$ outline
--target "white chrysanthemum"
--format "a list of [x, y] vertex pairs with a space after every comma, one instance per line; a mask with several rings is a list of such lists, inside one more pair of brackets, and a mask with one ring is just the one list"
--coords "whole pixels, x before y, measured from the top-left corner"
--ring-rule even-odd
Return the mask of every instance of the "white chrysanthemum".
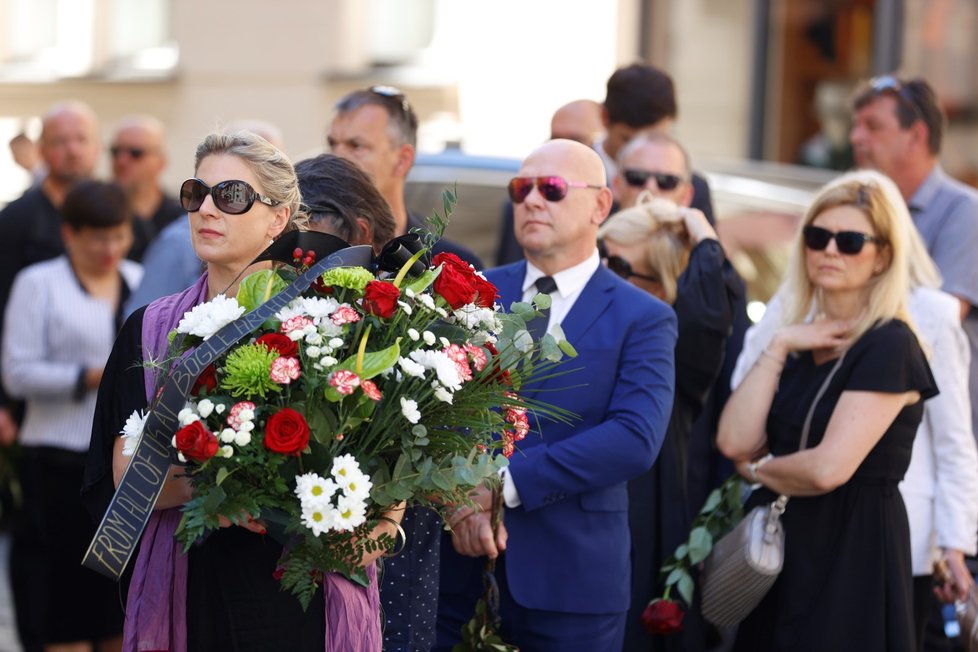
[[397, 301], [398, 304], [406, 315], [411, 316], [413, 312], [413, 308], [407, 303], [402, 301]]
[[122, 454], [128, 457], [132, 456], [138, 444], [148, 416], [149, 415], [136, 409], [127, 419], [121, 431], [123, 439], [123, 447]]
[[404, 292], [406, 297], [410, 298], [414, 298], [417, 294], [410, 288], [406, 288]]
[[323, 338], [321, 334], [316, 332], [306, 335], [305, 340], [305, 344], [317, 346], [323, 342]]
[[413, 424], [418, 423], [421, 417], [417, 402], [402, 396], [400, 399], [402, 413], [409, 422]]
[[360, 472], [359, 464], [353, 456], [349, 454], [344, 454], [334, 458], [331, 469], [331, 474], [337, 481], [340, 486], [344, 486], [346, 479]]
[[302, 304], [307, 315], [315, 320], [327, 318], [340, 306], [339, 302], [332, 298], [316, 297], [308, 297], [301, 300]]
[[323, 351], [317, 346], [308, 346], [305, 351], [306, 355], [310, 358], [314, 359], [319, 358]]
[[445, 309], [440, 306], [436, 306], [436, 313], [443, 318], [447, 318], [448, 317], [448, 313]]
[[224, 445], [218, 450], [218, 455], [227, 458], [231, 458], [234, 454], [234, 448], [230, 445]]
[[435, 388], [434, 397], [438, 400], [449, 404], [453, 404], [453, 394], [440, 385]]
[[239, 432], [250, 432], [254, 430], [255, 426], [254, 421], [242, 421], [238, 427]]
[[425, 293], [417, 296], [417, 303], [421, 305], [428, 310], [431, 311], [435, 310], [436, 305], [434, 299], [430, 294]]
[[336, 324], [330, 319], [324, 319], [319, 325], [318, 329], [324, 338], [333, 338], [342, 335], [344, 332], [344, 326]]
[[253, 409], [249, 408], [243, 408], [237, 413], [238, 421], [242, 423], [249, 421], [253, 421], [255, 418], [255, 413]]
[[328, 368], [334, 366], [338, 363], [338, 359], [329, 355], [322, 357], [320, 361], [321, 365]]
[[198, 402], [197, 406], [197, 410], [201, 417], [205, 419], [212, 413], [215, 407], [214, 403], [210, 399], [204, 398]]
[[226, 325], [237, 319], [245, 312], [245, 308], [239, 305], [235, 298], [219, 294], [210, 301], [196, 306], [183, 317], [177, 327], [177, 332], [195, 335], [207, 340]]
[[441, 345], [446, 348], [449, 347], [451, 343], [446, 337], [443, 336], [438, 339]]
[[423, 339], [426, 344], [430, 346], [434, 344], [436, 340], [436, 336], [430, 331], [424, 331], [422, 335]]
[[182, 463], [187, 463], [187, 459], [182, 452], [178, 452], [177, 455], [178, 460]]
[[309, 472], [302, 475], [296, 476], [296, 487], [295, 492], [303, 505], [315, 503], [327, 503], [337, 491], [338, 487], [337, 483], [331, 479], [325, 478], [313, 472]]
[[420, 333], [414, 328], [409, 328], [407, 332], [409, 338], [413, 341], [418, 341], [420, 337]]
[[301, 316], [306, 316], [305, 306], [303, 298], [298, 298], [293, 300], [284, 307], [275, 313], [275, 318], [283, 323], [294, 317]]
[[234, 442], [236, 438], [237, 432], [231, 428], [226, 428], [221, 431], [220, 436], [220, 441], [223, 443], [229, 444]]
[[215, 411], [218, 415], [223, 414], [224, 410], [225, 412], [226, 406], [222, 403], [220, 403], [215, 406]]
[[252, 437], [251, 432], [243, 431], [235, 433], [234, 440], [234, 444], [240, 447], [246, 446], [251, 443]]
[[345, 496], [353, 498], [358, 498], [364, 501], [368, 497], [372, 488], [372, 482], [368, 476], [359, 471], [346, 479], [346, 485], [341, 485]]
[[479, 307], [474, 304], [468, 304], [454, 311], [454, 316], [459, 324], [468, 329], [473, 330], [479, 328], [487, 330], [501, 330], [501, 326], [495, 312], [491, 309]]
[[335, 337], [329, 340], [328, 344], [331, 348], [336, 349], [341, 347], [344, 345], [344, 341], [340, 337]]
[[178, 412], [178, 420], [181, 426], [182, 427], [194, 422], [200, 420], [200, 416], [195, 411], [193, 404], [187, 404], [189, 405]]
[[448, 355], [441, 351], [436, 351], [420, 349], [410, 353], [410, 358], [427, 369], [433, 369], [436, 373], [438, 381], [442, 386], [453, 391], [461, 387], [462, 379], [455, 364]]
[[400, 357], [398, 363], [405, 375], [412, 377], [423, 377], [425, 372], [424, 367], [410, 359], [402, 357]]
[[312, 531], [315, 536], [326, 533], [332, 529], [336, 523], [338, 515], [336, 509], [326, 502], [316, 502], [318, 503], [302, 504], [302, 524]]
[[350, 531], [365, 522], [366, 518], [366, 502], [360, 498], [347, 496], [340, 496], [337, 502], [336, 515], [336, 521], [333, 527], [338, 531]]

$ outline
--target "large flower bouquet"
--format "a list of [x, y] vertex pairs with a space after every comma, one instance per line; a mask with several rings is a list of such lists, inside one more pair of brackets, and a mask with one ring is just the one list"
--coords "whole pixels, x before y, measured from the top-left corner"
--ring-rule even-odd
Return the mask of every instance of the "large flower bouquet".
[[[231, 348], [198, 378], [171, 442], [193, 485], [193, 499], [185, 504], [177, 536], [186, 548], [208, 536], [225, 518], [235, 523], [258, 519], [286, 544], [277, 573], [283, 586], [307, 606], [325, 572], [336, 571], [365, 583], [359, 561], [363, 554], [394, 547], [396, 537], [370, 535], [387, 510], [400, 503], [425, 504], [440, 510], [466, 502], [469, 490], [493, 479], [529, 428], [528, 409], [534, 418], [568, 419], [570, 414], [518, 395], [527, 379], [549, 373], [564, 353], [573, 355], [572, 347], [550, 334], [534, 343], [525, 324], [549, 305], [549, 297], [540, 294], [533, 304], [514, 304], [511, 314], [500, 312], [495, 287], [452, 253], [436, 255], [430, 267], [415, 263], [423, 249], [392, 278], [379, 279], [366, 268], [333, 268], [321, 276], [316, 284]], [[297, 276], [294, 269], [284, 266], [255, 273], [242, 280], [236, 297], [218, 296], [188, 312], [171, 334], [170, 361], [284, 288]], [[141, 415], [134, 414], [123, 432], [127, 451], [133, 449], [141, 428]], [[314, 262], [313, 253], [295, 250], [295, 267], [301, 270]]]

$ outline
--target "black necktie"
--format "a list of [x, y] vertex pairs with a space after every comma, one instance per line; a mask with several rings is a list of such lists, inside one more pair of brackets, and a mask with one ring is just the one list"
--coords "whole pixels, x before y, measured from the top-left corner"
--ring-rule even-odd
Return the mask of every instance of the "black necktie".
[[[550, 309], [541, 311], [543, 315], [529, 321], [526, 328], [536, 342], [546, 333], [546, 331], [550, 316]], [[538, 278], [535, 282], [535, 286], [538, 292], [549, 295], [553, 293], [557, 290], [557, 285], [553, 278], [549, 276], [545, 276]]]

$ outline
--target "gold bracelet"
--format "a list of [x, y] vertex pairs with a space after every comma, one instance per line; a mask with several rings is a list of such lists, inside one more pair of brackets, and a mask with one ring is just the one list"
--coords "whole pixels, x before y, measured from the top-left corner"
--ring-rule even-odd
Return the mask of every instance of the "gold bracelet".
[[[402, 553], [406, 545], [406, 534], [400, 523], [389, 517], [385, 516], [379, 516], [376, 518], [380, 521], [387, 521], [394, 525], [402, 540], [402, 546], [395, 552], [388, 551], [383, 555], [387, 558], [395, 557]], [[396, 536], [395, 538], [395, 544], [396, 542]]]

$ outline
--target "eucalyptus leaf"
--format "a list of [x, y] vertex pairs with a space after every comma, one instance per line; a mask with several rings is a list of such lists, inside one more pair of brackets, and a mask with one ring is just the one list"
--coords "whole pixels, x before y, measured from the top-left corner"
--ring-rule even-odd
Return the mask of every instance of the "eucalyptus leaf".
[[706, 527], [696, 527], [690, 532], [689, 541], [689, 559], [691, 564], [696, 564], [705, 559], [709, 554], [712, 548], [713, 542], [712, 536]]
[[687, 573], [679, 582], [677, 586], [680, 595], [687, 605], [691, 605], [692, 603], [694, 591], [694, 584], [692, 579]]
[[702, 514], [706, 514], [712, 512], [720, 504], [721, 498], [721, 493], [719, 489], [714, 489], [709, 495], [699, 513]]

